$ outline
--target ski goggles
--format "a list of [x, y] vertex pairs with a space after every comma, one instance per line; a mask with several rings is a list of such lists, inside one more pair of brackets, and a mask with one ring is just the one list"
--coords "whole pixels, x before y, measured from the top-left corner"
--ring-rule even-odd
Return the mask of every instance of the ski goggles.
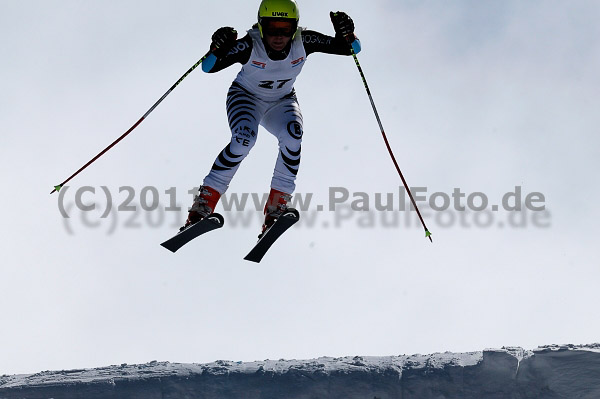
[[280, 21], [274, 21], [276, 22], [271, 22], [266, 25], [263, 30], [264, 34], [273, 37], [277, 37], [281, 36], [286, 37], [292, 37], [295, 32], [295, 30], [292, 24], [293, 23]]

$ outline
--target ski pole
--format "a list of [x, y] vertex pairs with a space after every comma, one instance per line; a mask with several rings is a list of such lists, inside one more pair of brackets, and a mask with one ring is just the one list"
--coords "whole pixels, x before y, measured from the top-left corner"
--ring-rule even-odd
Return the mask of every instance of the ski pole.
[[382, 134], [385, 144], [397, 171], [409, 196], [412, 203], [425, 230], [425, 235], [432, 243], [432, 235], [429, 231], [418, 208], [410, 189], [397, 162], [384, 130], [382, 123], [377, 110], [364, 74], [356, 54], [351, 45], [350, 46], [350, 50], [360, 74], [365, 88], [370, 101]]
[[212, 53], [209, 51], [182, 76], [150, 109], [128, 130], [116, 140], [107, 147], [67, 179], [60, 184], [55, 186], [51, 193], [58, 192], [64, 185], [94, 162], [118, 143], [128, 135], [151, 113], [173, 90], [195, 69]]

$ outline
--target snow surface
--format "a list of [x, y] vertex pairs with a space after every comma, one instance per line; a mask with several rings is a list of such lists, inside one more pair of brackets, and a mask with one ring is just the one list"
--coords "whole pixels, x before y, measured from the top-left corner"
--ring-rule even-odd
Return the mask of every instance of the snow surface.
[[517, 347], [507, 347], [467, 353], [438, 353], [430, 355], [408, 355], [381, 357], [360, 356], [337, 358], [326, 357], [310, 360], [267, 360], [248, 363], [220, 360], [207, 364], [183, 364], [153, 361], [147, 364], [135, 365], [124, 364], [92, 369], [49, 371], [24, 375], [0, 375], [0, 399], [27, 398], [282, 398], [369, 398], [436, 398], [600, 398], [600, 344], [586, 345], [550, 345], [527, 350]]

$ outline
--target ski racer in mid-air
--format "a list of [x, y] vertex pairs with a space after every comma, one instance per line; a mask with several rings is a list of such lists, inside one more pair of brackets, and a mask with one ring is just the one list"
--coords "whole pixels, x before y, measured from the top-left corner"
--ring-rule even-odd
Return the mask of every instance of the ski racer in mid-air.
[[271, 183], [271, 189], [264, 210], [265, 218], [261, 236], [285, 210], [295, 188], [295, 181], [299, 169], [303, 131], [303, 122], [294, 87], [294, 83], [309, 55], [317, 52], [341, 55], [349, 55], [360, 52], [360, 43], [354, 33], [354, 23], [348, 15], [342, 12], [329, 13], [335, 32], [335, 37], [299, 27], [299, 9], [295, 0], [262, 0], [258, 13], [258, 22], [241, 39], [237, 39], [237, 33], [232, 27], [222, 27], [212, 34], [211, 55], [201, 64], [204, 72], [212, 73], [217, 72], [237, 63], [243, 64], [241, 70], [229, 89], [226, 104], [231, 140], [219, 154], [202, 184], [191, 208], [184, 228], [199, 221], [214, 212], [217, 202], [228, 187], [239, 166], [256, 142], [260, 124], [278, 139], [279, 151]]

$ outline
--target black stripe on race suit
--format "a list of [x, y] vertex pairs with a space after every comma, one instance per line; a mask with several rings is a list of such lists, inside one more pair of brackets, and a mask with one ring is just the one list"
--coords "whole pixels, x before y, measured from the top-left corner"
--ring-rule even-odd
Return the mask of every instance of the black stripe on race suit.
[[295, 157], [299, 157], [300, 153], [301, 153], [301, 147], [297, 150], [299, 151], [294, 151], [290, 150], [287, 146], [286, 149], [290, 155], [291, 155]]
[[283, 151], [280, 151], [280, 154], [283, 161], [284, 166], [295, 176], [297, 175], [300, 162], [300, 148], [297, 152], [291, 151], [286, 145], [286, 150], [287, 150], [289, 154], [296, 158], [297, 159], [293, 159], [285, 155]]
[[225, 148], [224, 150], [227, 156], [231, 158], [238, 158], [242, 156], [242, 155], [233, 154], [231, 151], [231, 144], [228, 144]]
[[298, 170], [296, 169], [291, 168], [291, 167], [286, 164], [283, 165], [295, 176], [298, 174]]
[[228, 92], [228, 96], [229, 95], [237, 91], [242, 91], [246, 94], [251, 97], [256, 98], [256, 96], [255, 95], [240, 84], [234, 81], [232, 83]]
[[228, 120], [231, 130], [235, 129], [240, 122], [244, 121], [256, 123], [256, 118], [253, 113], [256, 109], [255, 97], [244, 89], [240, 90], [229, 90], [227, 102], [227, 110]]
[[218, 155], [218, 160], [221, 164], [220, 166], [215, 162], [211, 168], [215, 170], [222, 171], [229, 170], [235, 167], [241, 163], [241, 161], [231, 161], [226, 158], [224, 154], [231, 158], [238, 158], [242, 155], [236, 155], [231, 152], [230, 144], [228, 144], [223, 151]]
[[[298, 153], [297, 159], [292, 159], [286, 156], [283, 152], [284, 151], [280, 151], [281, 155], [283, 160], [286, 165], [294, 166], [298, 166], [300, 163], [300, 158]], [[289, 149], [285, 148], [288, 150], [289, 153]]]

